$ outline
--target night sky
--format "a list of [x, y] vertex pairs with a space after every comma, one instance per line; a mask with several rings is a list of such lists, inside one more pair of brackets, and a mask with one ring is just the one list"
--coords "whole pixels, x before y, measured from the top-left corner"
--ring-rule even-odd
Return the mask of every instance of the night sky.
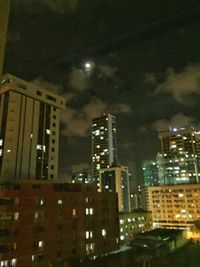
[[[60, 164], [60, 177], [69, 177], [71, 172], [89, 168], [91, 161], [91, 152], [90, 129], [92, 118], [98, 116], [103, 112], [109, 112], [117, 116], [118, 136], [118, 150], [120, 163], [127, 165], [134, 171], [138, 171], [138, 176], [142, 161], [146, 159], [153, 159], [160, 150], [160, 143], [157, 137], [157, 131], [173, 127], [199, 126], [200, 112], [200, 5], [199, 0], [170, 0], [166, 1], [156, 0], [12, 0], [5, 64], [5, 71], [65, 96], [67, 105], [61, 119]], [[91, 67], [88, 71], [84, 65], [86, 61], [91, 63]]]

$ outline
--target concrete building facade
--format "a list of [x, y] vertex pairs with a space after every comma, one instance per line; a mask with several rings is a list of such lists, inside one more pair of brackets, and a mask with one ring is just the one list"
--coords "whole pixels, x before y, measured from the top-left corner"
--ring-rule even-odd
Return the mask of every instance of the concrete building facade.
[[92, 124], [92, 178], [94, 182], [99, 183], [99, 173], [100, 169], [106, 168], [111, 166], [113, 163], [117, 163], [117, 136], [116, 123], [116, 119], [113, 115], [104, 113], [100, 117], [93, 119]]
[[99, 177], [100, 183], [100, 191], [103, 192], [117, 192], [118, 194], [118, 207], [120, 212], [131, 212], [130, 197], [129, 174], [128, 167], [124, 166], [115, 166], [117, 167], [113, 167], [102, 169], [100, 169], [100, 179]]
[[74, 258], [79, 259], [105, 254], [111, 251], [117, 250], [119, 246], [119, 225], [117, 207], [117, 194], [113, 193], [100, 193], [96, 191], [96, 187], [80, 184], [52, 183], [48, 181], [21, 181], [19, 183], [0, 185], [0, 235], [1, 239], [0, 246], [0, 266], [13, 267], [29, 267], [33, 266], [44, 267], [50, 267], [65, 266], [63, 264]]
[[64, 99], [50, 92], [33, 85], [32, 84], [8, 74], [4, 76], [1, 84], [0, 95], [0, 180], [8, 182], [19, 179], [56, 179], [58, 170], [58, 158], [59, 136], [59, 123], [60, 111], [64, 109], [65, 105]]

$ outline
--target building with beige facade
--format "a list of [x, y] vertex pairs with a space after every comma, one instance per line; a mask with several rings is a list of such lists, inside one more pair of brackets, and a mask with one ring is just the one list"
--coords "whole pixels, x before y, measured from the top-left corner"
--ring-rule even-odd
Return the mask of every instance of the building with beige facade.
[[192, 229], [193, 225], [194, 225], [194, 221], [200, 220], [200, 184], [185, 184], [181, 185], [172, 185], [153, 187], [148, 187], [148, 208], [152, 213], [152, 218], [154, 227], [173, 228], [183, 228]]
[[38, 179], [42, 180], [51, 179], [56, 179], [58, 170], [58, 157], [59, 135], [59, 125], [60, 111], [64, 109], [65, 105], [64, 99], [49, 91], [40, 88], [30, 83], [9, 74], [3, 76], [0, 91], [0, 182], [5, 181], [7, 182], [20, 179]]
[[7, 30], [9, 14], [10, 4], [10, 0], [1, 0], [0, 3], [0, 81], [1, 81], [3, 69], [4, 59], [5, 50], [7, 35]]
[[113, 166], [113, 167], [102, 169], [100, 169], [100, 179], [99, 177], [100, 185], [100, 191], [103, 192], [117, 192], [118, 194], [118, 204], [119, 212], [131, 212], [130, 197], [129, 174], [129, 171], [127, 166]]

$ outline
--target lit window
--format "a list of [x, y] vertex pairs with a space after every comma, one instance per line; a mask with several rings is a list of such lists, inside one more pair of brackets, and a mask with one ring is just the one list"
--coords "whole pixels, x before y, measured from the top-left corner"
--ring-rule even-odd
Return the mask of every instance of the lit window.
[[106, 230], [104, 229], [102, 229], [102, 236], [105, 237], [106, 235]]
[[38, 247], [40, 247], [40, 248], [44, 246], [42, 245], [44, 245], [42, 240], [41, 240], [39, 241], [38, 242]]
[[76, 209], [72, 209], [72, 216], [76, 216]]
[[3, 152], [2, 148], [1, 150], [0, 148], [0, 158], [2, 156]]
[[94, 212], [92, 207], [91, 209], [90, 207], [89, 214], [92, 215], [93, 215], [93, 211]]
[[34, 216], [35, 219], [38, 219], [39, 218], [39, 214], [38, 211], [35, 211]]
[[6, 260], [4, 260], [0, 262], [1, 263], [0, 267], [8, 267], [8, 261]]
[[14, 258], [13, 259], [12, 258], [10, 262], [11, 266], [11, 267], [15, 267], [17, 264], [17, 260], [18, 259]]
[[46, 129], [46, 134], [50, 135], [51, 131], [50, 133], [50, 129]]
[[89, 213], [89, 208], [86, 208], [86, 215], [90, 214]]
[[120, 240], [124, 240], [124, 235], [121, 235], [120, 238]]
[[89, 231], [86, 231], [86, 239], [89, 239]]
[[57, 205], [62, 205], [63, 203], [62, 199], [58, 199], [57, 203], [59, 204]]
[[14, 215], [14, 220], [18, 220], [19, 218], [19, 212], [15, 212]]
[[87, 196], [85, 200], [87, 204], [89, 201], [88, 197]]
[[7, 149], [7, 152], [10, 153], [12, 151], [9, 149]]
[[0, 146], [4, 145], [3, 144], [3, 139], [0, 139]]
[[38, 200], [38, 205], [43, 206], [45, 204], [45, 200], [46, 199], [42, 198]]

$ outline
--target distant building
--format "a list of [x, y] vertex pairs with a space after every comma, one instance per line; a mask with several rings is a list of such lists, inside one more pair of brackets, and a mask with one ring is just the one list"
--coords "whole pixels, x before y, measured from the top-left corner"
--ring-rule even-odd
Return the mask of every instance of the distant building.
[[119, 249], [119, 227], [117, 207], [117, 194], [113, 193], [100, 193], [96, 191], [95, 186], [79, 184], [71, 184], [34, 181], [21, 181], [18, 183], [12, 184], [0, 185], [0, 207], [1, 213], [0, 218], [1, 228], [0, 233], [1, 241], [0, 250], [1, 248], [0, 266], [20, 267], [39, 266], [63, 266], [71, 259], [82, 259], [88, 256], [97, 256]]
[[199, 183], [200, 171], [200, 132], [195, 131], [192, 127], [187, 129], [173, 129], [169, 131], [159, 132], [159, 137], [161, 141], [162, 151], [162, 156], [163, 180], [160, 182], [163, 184], [170, 184], [193, 183]]
[[148, 187], [148, 207], [152, 214], [152, 218], [154, 227], [173, 228], [183, 228], [192, 229], [193, 225], [194, 225], [194, 221], [200, 220], [200, 184], [184, 184], [180, 185], [170, 185], [154, 187]]
[[143, 173], [144, 185], [147, 186], [155, 186], [159, 185], [158, 169], [157, 162], [152, 160], [147, 160], [143, 162]]
[[94, 182], [99, 183], [99, 173], [100, 169], [111, 167], [113, 163], [116, 164], [117, 162], [117, 138], [116, 119], [114, 115], [104, 113], [100, 117], [93, 119], [92, 124], [92, 178]]
[[121, 213], [119, 214], [120, 230], [120, 239], [121, 243], [129, 243], [134, 239], [137, 234], [142, 232], [149, 231], [152, 229], [152, 221], [151, 212], [141, 211], [133, 211], [135, 212], [127, 213]]
[[100, 191], [103, 192], [117, 192], [118, 194], [118, 203], [119, 211], [122, 212], [129, 212], [131, 211], [130, 200], [130, 193], [129, 178], [129, 174], [128, 167], [122, 166], [115, 166], [117, 167], [113, 167], [102, 169], [100, 169]]
[[91, 175], [90, 177], [89, 173], [85, 172], [75, 172], [77, 173], [73, 173], [72, 176], [72, 183], [84, 183], [88, 184], [86, 183], [91, 183]]
[[59, 125], [60, 111], [64, 109], [65, 105], [64, 99], [50, 92], [40, 88], [30, 83], [8, 74], [4, 76], [1, 84], [0, 97], [0, 181], [5, 181], [7, 182], [20, 179], [37, 179], [44, 180], [57, 178], [58, 166], [59, 129]]
[[3, 69], [4, 59], [5, 50], [7, 35], [7, 30], [9, 14], [10, 6], [10, 0], [1, 0], [0, 3], [0, 81], [1, 83]]

